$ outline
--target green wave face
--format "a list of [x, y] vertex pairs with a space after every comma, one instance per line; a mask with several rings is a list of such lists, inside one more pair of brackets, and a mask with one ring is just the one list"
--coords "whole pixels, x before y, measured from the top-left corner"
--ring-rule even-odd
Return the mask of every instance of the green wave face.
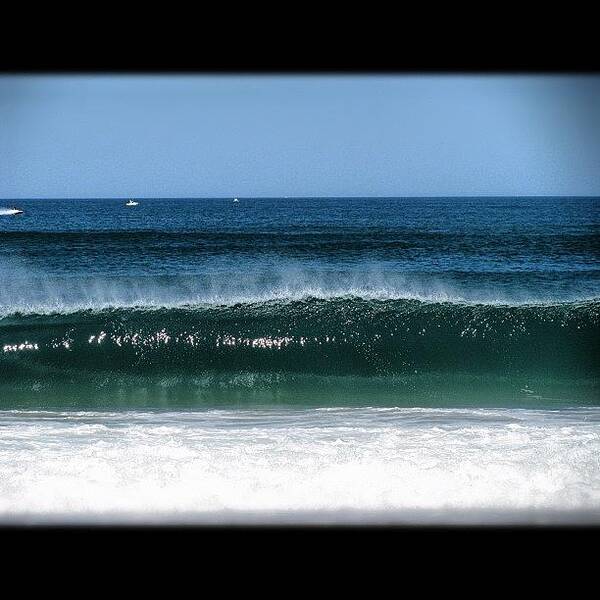
[[370, 300], [349, 297], [343, 298], [163, 309], [115, 309], [46, 315], [13, 315], [0, 319], [0, 391], [2, 408], [64, 405], [96, 408], [122, 406], [187, 406], [232, 404], [395, 405], [427, 405], [431, 406], [486, 405], [530, 406], [599, 403], [600, 301], [520, 306], [420, 302], [415, 300]]

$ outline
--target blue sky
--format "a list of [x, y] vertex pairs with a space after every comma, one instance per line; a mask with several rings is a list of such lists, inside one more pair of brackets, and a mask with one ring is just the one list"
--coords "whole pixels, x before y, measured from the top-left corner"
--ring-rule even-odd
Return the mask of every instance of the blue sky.
[[365, 196], [524, 195], [600, 195], [600, 76], [420, 75], [353, 76], [118, 75], [86, 75], [0, 76], [0, 198], [62, 197]]

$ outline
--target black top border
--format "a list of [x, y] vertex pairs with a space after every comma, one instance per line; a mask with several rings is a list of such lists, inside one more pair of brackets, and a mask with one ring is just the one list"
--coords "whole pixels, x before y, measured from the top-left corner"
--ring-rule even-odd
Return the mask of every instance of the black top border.
[[294, 75], [325, 75], [329, 76], [368, 75], [520, 75], [600, 75], [600, 61], [554, 63], [553, 66], [543, 62], [533, 62], [480, 65], [456, 64], [418, 64], [408, 65], [352, 64], [334, 63], [317, 65], [312, 64], [224, 63], [207, 64], [203, 63], [172, 64], [162, 63], [98, 63], [90, 62], [74, 63], [56, 61], [45, 63], [36, 63], [20, 61], [9, 62], [0, 58], [0, 74], [110, 74], [128, 75], [145, 74], [168, 75]]

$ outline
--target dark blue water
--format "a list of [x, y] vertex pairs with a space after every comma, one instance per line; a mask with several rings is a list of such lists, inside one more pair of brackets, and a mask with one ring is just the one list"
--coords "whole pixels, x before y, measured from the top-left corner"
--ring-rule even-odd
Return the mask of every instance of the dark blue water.
[[230, 199], [141, 200], [138, 207], [125, 207], [125, 200], [25, 200], [18, 203], [24, 215], [0, 215], [0, 382], [5, 404], [135, 405], [139, 402], [194, 405], [215, 402], [283, 402], [415, 404], [508, 404], [553, 402], [594, 404], [598, 402], [600, 279], [600, 198], [380, 198], [242, 199], [236, 204]]

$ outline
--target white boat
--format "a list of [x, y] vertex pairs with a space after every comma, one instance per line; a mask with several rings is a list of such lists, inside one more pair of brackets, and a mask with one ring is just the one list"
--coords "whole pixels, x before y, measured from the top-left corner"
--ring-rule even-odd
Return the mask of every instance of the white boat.
[[0, 209], [0, 214], [7, 215], [14, 215], [23, 214], [24, 211], [21, 210], [15, 207], [11, 207], [11, 208], [4, 209]]
[[235, 203], [239, 202], [238, 198], [234, 198], [233, 201]]
[[131, 199], [124, 205], [127, 206], [137, 206], [139, 203]]

